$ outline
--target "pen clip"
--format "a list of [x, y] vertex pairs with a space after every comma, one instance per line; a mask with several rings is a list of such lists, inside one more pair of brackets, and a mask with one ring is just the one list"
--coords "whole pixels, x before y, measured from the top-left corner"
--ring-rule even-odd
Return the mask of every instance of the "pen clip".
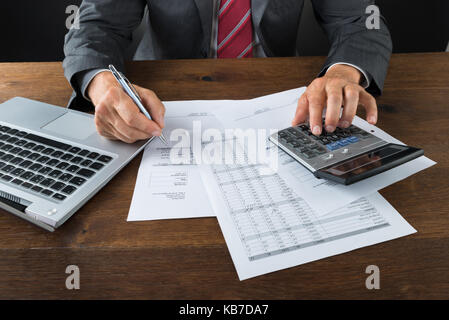
[[122, 81], [126, 84], [140, 102], [142, 102], [142, 100], [140, 96], [137, 91], [133, 85], [127, 78], [124, 74], [118, 71], [117, 70], [111, 63], [109, 66], [109, 68], [110, 70], [119, 83]]
[[138, 99], [142, 102], [142, 100], [140, 96], [135, 88], [132, 83], [128, 80], [126, 76], [122, 75], [122, 77], [129, 87], [133, 92]]

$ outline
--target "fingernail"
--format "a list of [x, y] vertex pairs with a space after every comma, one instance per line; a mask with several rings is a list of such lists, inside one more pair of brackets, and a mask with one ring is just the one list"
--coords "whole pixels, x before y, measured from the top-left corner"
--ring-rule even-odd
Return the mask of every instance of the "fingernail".
[[376, 117], [372, 115], [368, 117], [368, 122], [371, 124], [375, 124], [376, 122]]
[[321, 134], [321, 130], [320, 126], [316, 125], [315, 127], [314, 125], [312, 132], [314, 135], [318, 135]]
[[329, 132], [333, 132], [335, 130], [335, 126], [331, 125], [327, 125], [326, 127], [326, 131]]
[[344, 128], [348, 128], [350, 124], [349, 123], [348, 121], [342, 121], [341, 120], [340, 127]]
[[152, 134], [152, 136], [160, 136], [161, 134], [161, 132], [159, 131], [154, 131]]

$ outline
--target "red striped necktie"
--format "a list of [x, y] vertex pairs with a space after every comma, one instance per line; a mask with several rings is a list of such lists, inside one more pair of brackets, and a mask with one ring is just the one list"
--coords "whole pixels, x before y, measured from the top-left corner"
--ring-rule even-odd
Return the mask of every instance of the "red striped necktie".
[[251, 0], [221, 0], [219, 10], [217, 48], [217, 58], [235, 58], [252, 57], [253, 35], [253, 31], [251, 11]]

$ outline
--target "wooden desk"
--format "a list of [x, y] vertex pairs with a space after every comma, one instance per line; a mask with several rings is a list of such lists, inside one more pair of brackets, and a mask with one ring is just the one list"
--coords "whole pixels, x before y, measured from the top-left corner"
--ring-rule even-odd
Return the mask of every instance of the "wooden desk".
[[[239, 281], [216, 218], [127, 223], [126, 219], [140, 160], [140, 155], [63, 226], [54, 233], [48, 233], [5, 212], [0, 212], [0, 298], [65, 298], [226, 299], [385, 298], [449, 298], [449, 53], [393, 55], [384, 95], [380, 100], [379, 126], [404, 142], [424, 148], [426, 155], [439, 163], [433, 167], [385, 189], [380, 192], [419, 232], [413, 235], [245, 281]], [[315, 77], [324, 60], [321, 56], [302, 58], [281, 58], [228, 61], [205, 60], [185, 61], [134, 62], [129, 65], [129, 77], [138, 84], [154, 89], [162, 100], [201, 99], [234, 99], [249, 98], [306, 85]], [[22, 96], [64, 106], [67, 102], [71, 92], [60, 63], [23, 63], [19, 64], [0, 64], [0, 103], [15, 96]], [[70, 264], [79, 265], [81, 273], [81, 290], [71, 292], [65, 288], [65, 267]], [[381, 290], [365, 289], [365, 268], [371, 264], [379, 265], [381, 273]]]

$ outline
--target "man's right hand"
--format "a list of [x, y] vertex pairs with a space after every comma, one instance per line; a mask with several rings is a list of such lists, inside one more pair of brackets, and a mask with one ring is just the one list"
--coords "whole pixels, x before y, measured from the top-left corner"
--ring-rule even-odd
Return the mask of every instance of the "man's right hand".
[[127, 143], [133, 143], [139, 140], [147, 139], [153, 136], [160, 136], [164, 125], [164, 121], [165, 107], [153, 91], [134, 85], [142, 100], [142, 104], [146, 107], [153, 120], [146, 118], [132, 100], [125, 92], [118, 83], [114, 76], [108, 71], [104, 71], [96, 75], [87, 88], [87, 94], [95, 106], [95, 122], [97, 130], [100, 135], [110, 139], [123, 141]]

